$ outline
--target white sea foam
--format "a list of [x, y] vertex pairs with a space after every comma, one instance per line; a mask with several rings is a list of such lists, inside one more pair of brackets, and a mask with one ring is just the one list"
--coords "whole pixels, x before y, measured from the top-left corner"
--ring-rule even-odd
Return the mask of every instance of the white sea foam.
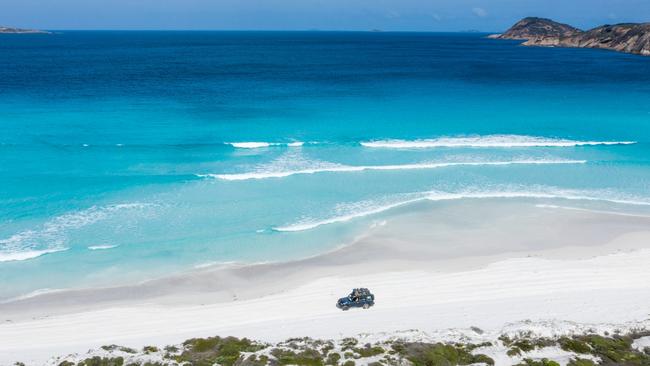
[[92, 250], [106, 250], [115, 248], [119, 246], [120, 245], [97, 245], [93, 246], [88, 246], [87, 249]]
[[33, 259], [41, 256], [47, 254], [64, 251], [68, 250], [68, 248], [52, 248], [54, 249], [36, 250], [14, 251], [0, 251], [0, 262], [20, 261], [24, 260]]
[[363, 147], [374, 148], [403, 149], [411, 149], [434, 148], [446, 147], [450, 148], [459, 147], [491, 147], [500, 148], [523, 147], [569, 147], [582, 146], [605, 145], [624, 145], [635, 144], [635, 141], [586, 141], [519, 135], [488, 135], [484, 136], [458, 137], [443, 137], [432, 139], [404, 140], [394, 139], [370, 141], [365, 141], [360, 143]]
[[438, 201], [468, 199], [478, 199], [501, 198], [508, 199], [521, 198], [544, 199], [557, 199], [585, 201], [600, 201], [621, 204], [650, 206], [650, 201], [612, 197], [600, 192], [574, 191], [540, 187], [539, 189], [519, 190], [466, 191], [457, 193], [437, 191], [433, 191], [403, 195], [389, 199], [381, 199], [377, 201], [365, 201], [336, 206], [335, 215], [324, 219], [308, 219], [284, 226], [274, 227], [273, 231], [286, 232], [293, 232], [309, 230], [325, 225], [349, 221], [354, 219], [377, 214], [402, 206], [424, 201]]
[[116, 204], [104, 206], [94, 206], [84, 210], [68, 213], [54, 218], [44, 223], [39, 229], [26, 230], [15, 234], [5, 239], [0, 239], [0, 262], [26, 260], [35, 258], [45, 254], [64, 251], [69, 249], [67, 245], [67, 235], [69, 231], [81, 228], [85, 226], [90, 225], [107, 218], [118, 211], [127, 210], [136, 210], [143, 209], [154, 206], [150, 204], [138, 203], [127, 203], [125, 204]]
[[234, 181], [239, 180], [279, 178], [302, 174], [311, 174], [327, 172], [351, 172], [374, 171], [409, 170], [416, 170], [431, 169], [458, 166], [495, 166], [518, 165], [537, 165], [560, 164], [583, 164], [588, 161], [583, 160], [515, 160], [511, 161], [496, 161], [474, 162], [452, 162], [430, 163], [424, 163], [393, 165], [375, 165], [353, 166], [333, 164], [319, 164], [311, 168], [298, 169], [294, 170], [277, 170], [267, 169], [245, 173], [225, 174], [199, 174], [198, 177], [206, 177]]
[[421, 201], [427, 197], [423, 194], [414, 194], [412, 198], [408, 198], [390, 203], [376, 203], [372, 201], [364, 201], [345, 205], [341, 205], [334, 211], [340, 211], [339, 215], [321, 220], [308, 220], [285, 226], [274, 227], [273, 230], [281, 232], [293, 232], [309, 230], [320, 226], [349, 221], [353, 219], [376, 214], [401, 206]]
[[225, 144], [231, 145], [236, 148], [248, 149], [252, 149], [265, 148], [273, 146], [279, 146], [298, 147], [303, 146], [304, 142], [297, 141], [291, 142], [286, 143], [280, 142], [230, 142]]

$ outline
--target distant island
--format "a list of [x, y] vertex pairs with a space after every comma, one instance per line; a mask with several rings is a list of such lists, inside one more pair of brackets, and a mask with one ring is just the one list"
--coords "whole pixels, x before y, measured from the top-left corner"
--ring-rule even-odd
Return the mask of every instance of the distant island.
[[25, 29], [9, 27], [0, 26], [0, 34], [49, 34], [50, 32], [45, 31], [41, 30], [29, 29]]
[[534, 17], [528, 17], [521, 20], [504, 33], [490, 36], [490, 38], [501, 39], [526, 40], [522, 45], [531, 46], [572, 47], [605, 49], [628, 53], [650, 56], [650, 23], [627, 23], [612, 25], [604, 25], [585, 31], [579, 29], [566, 24], [559, 23], [549, 19]]

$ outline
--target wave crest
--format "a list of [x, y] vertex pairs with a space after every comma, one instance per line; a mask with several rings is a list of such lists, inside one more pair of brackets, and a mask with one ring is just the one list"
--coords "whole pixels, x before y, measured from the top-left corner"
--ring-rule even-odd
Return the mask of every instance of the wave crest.
[[106, 250], [115, 248], [119, 246], [120, 245], [97, 245], [93, 246], [88, 246], [87, 249], [90, 250], [94, 251], [97, 250]]
[[54, 253], [68, 250], [67, 243], [67, 235], [70, 230], [78, 229], [105, 219], [118, 211], [144, 209], [155, 205], [140, 203], [127, 203], [125, 204], [116, 204], [104, 206], [93, 206], [87, 209], [75, 212], [68, 213], [54, 218], [46, 222], [37, 230], [26, 230], [15, 234], [5, 239], [0, 239], [0, 262], [26, 260], [36, 258], [46, 254]]
[[370, 148], [407, 149], [438, 148], [473, 147], [517, 148], [518, 147], [568, 147], [583, 146], [606, 145], [624, 145], [635, 144], [635, 141], [585, 141], [543, 137], [520, 135], [488, 135], [484, 136], [462, 137], [443, 137], [432, 139], [404, 140], [395, 139], [368, 141], [360, 142], [360, 145]]
[[310, 168], [292, 170], [276, 171], [258, 171], [246, 173], [224, 174], [197, 174], [198, 177], [235, 181], [239, 180], [281, 178], [295, 175], [320, 173], [327, 172], [351, 172], [374, 171], [409, 170], [419, 170], [440, 168], [458, 166], [496, 166], [519, 165], [542, 165], [565, 164], [583, 164], [587, 162], [586, 160], [515, 160], [513, 161], [461, 162], [425, 163], [395, 165], [382, 165], [352, 166], [332, 164]]

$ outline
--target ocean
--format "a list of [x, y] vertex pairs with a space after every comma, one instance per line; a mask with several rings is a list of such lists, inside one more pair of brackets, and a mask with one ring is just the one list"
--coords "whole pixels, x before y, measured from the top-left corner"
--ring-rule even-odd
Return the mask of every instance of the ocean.
[[298, 32], [108, 32], [63, 31], [50, 35], [0, 35], [0, 301], [45, 291], [125, 284], [216, 265], [283, 261], [316, 255], [344, 245], [379, 223], [420, 203], [444, 200], [525, 199], [580, 208], [650, 215], [650, 58], [600, 50], [524, 47], [513, 41], [491, 40], [478, 33]]

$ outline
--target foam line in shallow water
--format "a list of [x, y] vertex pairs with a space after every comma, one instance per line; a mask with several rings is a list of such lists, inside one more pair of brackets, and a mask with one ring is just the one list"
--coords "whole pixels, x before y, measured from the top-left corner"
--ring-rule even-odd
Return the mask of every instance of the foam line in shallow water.
[[153, 204], [141, 203], [125, 203], [102, 206], [95, 206], [79, 211], [63, 214], [44, 223], [40, 228], [21, 231], [5, 239], [0, 239], [0, 262], [27, 260], [39, 257], [43, 255], [68, 250], [67, 237], [69, 231], [81, 228], [96, 223], [124, 210], [141, 210], [157, 206]]
[[374, 171], [409, 170], [416, 170], [431, 169], [458, 166], [496, 166], [519, 165], [571, 164], [583, 164], [587, 162], [586, 160], [515, 160], [513, 161], [473, 162], [424, 163], [393, 165], [379, 165], [357, 166], [338, 165], [334, 164], [310, 168], [280, 171], [260, 171], [244, 173], [226, 174], [198, 174], [197, 176], [206, 178], [212, 178], [235, 181], [239, 180], [279, 178], [303, 174], [311, 174], [327, 172], [351, 172]]
[[444, 147], [448, 148], [463, 147], [503, 148], [538, 147], [567, 147], [584, 146], [607, 145], [626, 145], [635, 144], [635, 141], [584, 141], [521, 135], [488, 135], [484, 136], [464, 137], [443, 137], [432, 139], [404, 140], [394, 139], [370, 141], [365, 141], [360, 143], [363, 147], [374, 148], [403, 149], [439, 148]]
[[454, 193], [434, 191], [403, 195], [392, 200], [384, 200], [378, 203], [371, 201], [358, 202], [339, 206], [336, 210], [341, 214], [323, 219], [306, 220], [288, 225], [271, 228], [279, 232], [295, 232], [313, 229], [325, 225], [350, 221], [354, 219], [377, 214], [402, 206], [423, 201], [438, 201], [468, 199], [477, 199], [500, 198], [510, 199], [517, 198], [548, 199], [557, 199], [591, 201], [601, 201], [621, 204], [650, 206], [650, 201], [626, 199], [621, 199], [614, 197], [600, 197], [598, 192], [588, 192], [549, 189], [536, 191], [495, 191]]

